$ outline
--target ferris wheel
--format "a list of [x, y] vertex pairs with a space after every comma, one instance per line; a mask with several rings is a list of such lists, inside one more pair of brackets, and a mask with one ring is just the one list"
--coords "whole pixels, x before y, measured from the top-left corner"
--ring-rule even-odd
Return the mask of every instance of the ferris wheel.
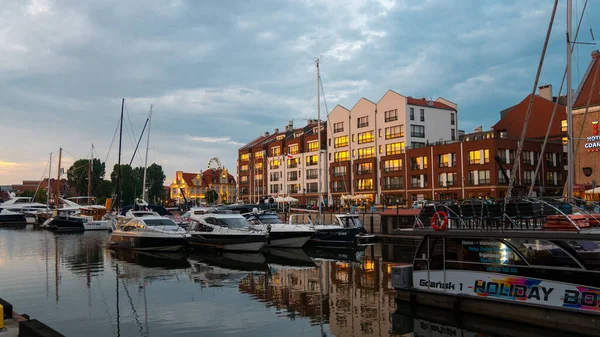
[[210, 159], [207, 166], [208, 169], [212, 169], [213, 171], [220, 170], [221, 170], [222, 166], [220, 161], [218, 157], [214, 157]]

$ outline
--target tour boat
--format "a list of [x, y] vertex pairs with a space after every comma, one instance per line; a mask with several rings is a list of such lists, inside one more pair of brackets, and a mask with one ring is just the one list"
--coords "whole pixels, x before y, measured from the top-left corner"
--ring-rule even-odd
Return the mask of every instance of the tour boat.
[[[501, 312], [501, 318], [548, 327], [568, 327], [574, 331], [585, 331], [589, 322], [600, 320], [600, 229], [589, 224], [598, 224], [599, 214], [591, 214], [571, 203], [561, 200], [548, 200], [526, 198], [506, 204], [485, 204], [466, 206], [475, 210], [476, 217], [463, 217], [467, 210], [461, 210], [461, 206], [424, 207], [414, 229], [397, 231], [398, 236], [423, 237], [411, 266], [392, 269], [394, 285], [398, 293], [398, 299], [420, 304], [440, 306], [451, 310], [494, 316]], [[557, 228], [557, 216], [563, 217], [563, 223], [570, 223], [570, 228]], [[568, 214], [562, 211], [567, 203], [573, 214]], [[448, 218], [454, 219], [449, 226]]]
[[112, 232], [108, 242], [109, 248], [118, 248], [153, 251], [178, 251], [185, 247], [188, 236], [184, 229], [183, 229], [170, 219], [159, 216], [148, 216], [146, 217], [134, 218], [130, 220], [125, 224], [119, 225]]
[[232, 251], [258, 251], [266, 244], [267, 238], [267, 233], [262, 231], [251, 228], [250, 224], [241, 214], [227, 214], [212, 213], [198, 216], [194, 215], [190, 217], [191, 221], [187, 232], [191, 235], [189, 243], [194, 246], [209, 247]]
[[306, 225], [294, 224], [287, 224], [280, 221], [277, 214], [269, 212], [259, 212], [255, 208], [252, 213], [244, 214], [244, 216], [254, 228], [264, 231], [269, 229], [269, 234], [266, 246], [271, 247], [301, 248], [315, 233], [316, 230]]

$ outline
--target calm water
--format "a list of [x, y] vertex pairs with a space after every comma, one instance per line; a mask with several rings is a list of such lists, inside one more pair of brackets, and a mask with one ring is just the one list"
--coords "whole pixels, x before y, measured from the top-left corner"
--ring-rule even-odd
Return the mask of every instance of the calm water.
[[[431, 309], [415, 311], [395, 302], [390, 273], [391, 266], [412, 261], [413, 248], [396, 245], [374, 245], [361, 250], [272, 250], [264, 254], [210, 253], [183, 255], [124, 252], [115, 252], [103, 248], [109, 233], [101, 232], [88, 232], [81, 234], [58, 234], [29, 228], [25, 230], [0, 230], [0, 296], [11, 302], [18, 313], [26, 313], [68, 336], [293, 336], [550, 336], [550, 332], [522, 327], [516, 331], [501, 322], [490, 320], [483, 326], [480, 318], [465, 317], [458, 321], [451, 315]], [[436, 322], [428, 320], [433, 314]]]

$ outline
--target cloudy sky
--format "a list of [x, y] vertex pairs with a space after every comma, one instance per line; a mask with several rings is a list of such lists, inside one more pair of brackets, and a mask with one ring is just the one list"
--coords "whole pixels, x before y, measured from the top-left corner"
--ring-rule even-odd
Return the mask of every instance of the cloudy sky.
[[[119, 117], [121, 97], [126, 99], [123, 162], [130, 162], [134, 146], [134, 136], [139, 136], [151, 103], [154, 107], [149, 160], [162, 165], [169, 181], [177, 170], [196, 172], [205, 168], [209, 159], [216, 156], [234, 173], [238, 147], [264, 132], [283, 127], [291, 118], [297, 126], [316, 116], [315, 58], [320, 57], [322, 78], [329, 110], [338, 104], [351, 108], [361, 96], [377, 102], [388, 88], [408, 96], [444, 97], [459, 104], [459, 128], [469, 131], [479, 124], [487, 128], [497, 120], [499, 111], [522, 100], [531, 89], [553, 3], [549, 0], [479, 1], [455, 0], [290, 0], [239, 1], [229, 0], [0, 0], [0, 185], [42, 178], [50, 153], [64, 147], [66, 166], [78, 158], [89, 156], [92, 142], [97, 156], [112, 166], [117, 160], [117, 141], [110, 147]], [[565, 1], [561, 1], [540, 83], [552, 83], [557, 92], [565, 63]], [[583, 23], [581, 41], [592, 42], [589, 31], [600, 32], [600, 2], [590, 1]], [[582, 45], [575, 50], [574, 84], [582, 77], [596, 46]], [[574, 9], [580, 12], [585, 0], [574, 0]]]

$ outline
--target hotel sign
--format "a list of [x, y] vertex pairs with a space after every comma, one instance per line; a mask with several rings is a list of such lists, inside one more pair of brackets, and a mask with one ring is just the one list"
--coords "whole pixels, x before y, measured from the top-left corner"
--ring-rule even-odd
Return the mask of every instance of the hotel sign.
[[600, 148], [600, 137], [598, 127], [598, 121], [594, 121], [592, 122], [593, 130], [593, 135], [587, 137], [587, 141], [584, 145], [586, 149], [594, 151], [594, 150], [598, 151]]

